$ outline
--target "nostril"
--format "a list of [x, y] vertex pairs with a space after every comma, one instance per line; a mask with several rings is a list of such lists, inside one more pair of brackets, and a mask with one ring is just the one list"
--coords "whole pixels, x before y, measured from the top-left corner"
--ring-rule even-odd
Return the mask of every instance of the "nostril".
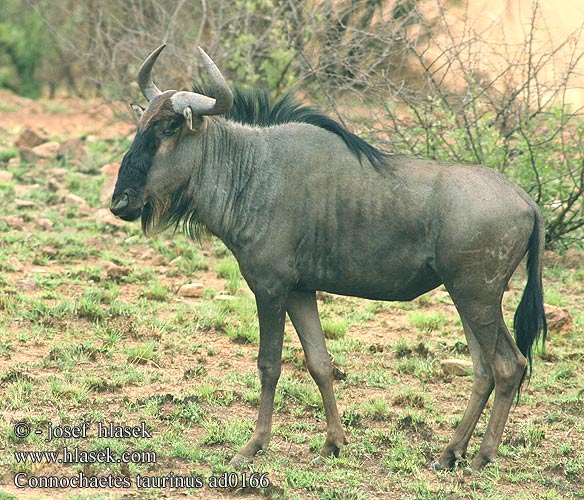
[[123, 193], [117, 200], [113, 200], [110, 207], [110, 210], [115, 213], [120, 211], [127, 207], [129, 203], [129, 197], [127, 193]]

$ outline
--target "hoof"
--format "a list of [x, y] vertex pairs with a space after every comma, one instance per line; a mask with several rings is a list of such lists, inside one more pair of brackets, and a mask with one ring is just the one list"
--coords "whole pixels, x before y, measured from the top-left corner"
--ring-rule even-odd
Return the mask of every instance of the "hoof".
[[320, 453], [320, 455], [324, 457], [333, 456], [338, 458], [341, 450], [348, 442], [347, 436], [343, 434], [342, 439], [338, 439], [329, 441], [327, 440], [324, 445]]
[[236, 454], [229, 462], [229, 466], [236, 468], [241, 469], [245, 467], [250, 463], [252, 462], [252, 459], [244, 456], [240, 454]]
[[449, 471], [453, 470], [454, 467], [452, 466], [444, 466], [437, 461], [438, 462], [434, 462], [432, 465], [433, 470], [438, 471]]
[[338, 458], [341, 450], [348, 442], [347, 436], [343, 432], [340, 436], [327, 438], [320, 452], [320, 456], [313, 459], [311, 461], [313, 465], [323, 464], [323, 458], [328, 457], [333, 457]]
[[466, 452], [454, 451], [449, 451], [442, 454], [439, 460], [432, 465], [433, 470], [447, 470], [449, 471], [454, 470], [457, 464], [462, 465], [460, 462], [465, 460], [466, 456]]
[[336, 458], [338, 458], [343, 445], [329, 444], [331, 445], [325, 445], [321, 451], [320, 455], [323, 457], [328, 457], [333, 456]]
[[493, 458], [476, 455], [472, 461], [470, 466], [474, 471], [478, 471], [483, 469], [488, 465], [495, 464], [497, 459]]

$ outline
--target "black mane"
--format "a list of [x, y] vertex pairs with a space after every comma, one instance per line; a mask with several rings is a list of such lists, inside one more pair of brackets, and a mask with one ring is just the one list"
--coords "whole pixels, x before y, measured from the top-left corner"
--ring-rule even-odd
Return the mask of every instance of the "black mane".
[[[307, 123], [324, 129], [341, 137], [349, 149], [360, 161], [364, 155], [375, 168], [379, 168], [386, 154], [359, 137], [349, 131], [336, 121], [310, 106], [301, 104], [290, 94], [286, 94], [275, 102], [273, 102], [267, 89], [251, 89], [235, 87], [234, 92], [234, 104], [228, 113], [223, 116], [228, 120], [244, 124], [261, 126], [265, 127], [275, 125], [289, 123]], [[205, 93], [202, 89], [195, 89], [196, 92]]]

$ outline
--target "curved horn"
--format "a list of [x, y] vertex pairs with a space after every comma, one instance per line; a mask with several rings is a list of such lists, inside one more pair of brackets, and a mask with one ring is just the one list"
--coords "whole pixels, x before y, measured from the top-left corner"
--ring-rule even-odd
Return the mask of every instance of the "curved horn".
[[186, 106], [190, 107], [194, 113], [201, 115], [216, 115], [223, 114], [229, 111], [233, 103], [233, 95], [228, 85], [220, 71], [212, 60], [201, 47], [198, 47], [207, 70], [211, 78], [211, 85], [210, 92], [213, 97], [210, 97], [193, 92], [178, 92], [171, 97], [171, 101], [175, 110], [182, 114]]
[[145, 98], [146, 98], [149, 103], [153, 98], [162, 93], [154, 83], [152, 82], [151, 75], [152, 68], [158, 57], [161, 51], [165, 48], [166, 44], [163, 44], [152, 52], [140, 67], [137, 78], [139, 86]]
[[211, 77], [212, 88], [211, 86], [212, 95], [216, 100], [216, 104], [212, 114], [223, 114], [227, 112], [233, 104], [233, 95], [229, 86], [225, 80], [222, 74], [213, 61], [200, 46], [198, 47], [207, 70]]
[[214, 112], [216, 107], [216, 99], [193, 92], [183, 91], [179, 91], [172, 95], [170, 99], [173, 107], [176, 112], [182, 114], [184, 110], [187, 106], [190, 107], [193, 112], [200, 115], [204, 115], [221, 114]]

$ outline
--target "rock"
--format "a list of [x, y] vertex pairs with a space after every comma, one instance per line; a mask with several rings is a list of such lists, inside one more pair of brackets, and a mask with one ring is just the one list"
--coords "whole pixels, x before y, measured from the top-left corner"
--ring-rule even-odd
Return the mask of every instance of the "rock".
[[562, 335], [566, 335], [573, 332], [573, 317], [568, 309], [564, 307], [553, 306], [546, 304], [544, 307], [546, 314], [548, 331]]
[[67, 193], [64, 193], [64, 200], [71, 204], [76, 205], [80, 207], [89, 207], [89, 206], [86, 200], [80, 196], [74, 194], [69, 192], [65, 192]]
[[24, 225], [24, 220], [22, 217], [18, 216], [2, 216], [4, 217], [0, 217], [0, 220], [4, 221], [10, 228], [19, 230], [23, 229]]
[[204, 289], [204, 285], [200, 283], [190, 283], [181, 286], [178, 291], [178, 295], [182, 297], [199, 298], [203, 296]]
[[51, 228], [55, 225], [54, 224], [51, 220], [44, 218], [42, 218], [35, 221], [36, 226], [41, 229], [46, 230], [53, 229]]
[[154, 266], [161, 266], [165, 264], [166, 262], [166, 260], [164, 256], [159, 254], [154, 256], [150, 259], [150, 264]]
[[51, 177], [48, 181], [47, 183], [47, 187], [49, 191], [57, 192], [61, 191], [65, 191], [65, 189], [64, 185], [55, 178]]
[[57, 156], [61, 147], [60, 143], [55, 141], [51, 141], [42, 144], [31, 149], [36, 154], [44, 158], [49, 159], [53, 158]]
[[93, 174], [88, 174], [83, 172], [87, 167], [86, 163], [87, 159], [82, 161], [74, 158], [67, 159], [67, 161], [69, 168], [75, 171], [77, 176], [81, 178], [85, 178]]
[[53, 168], [52, 167], [51, 172], [53, 174], [53, 178], [57, 179], [61, 179], [61, 180], [65, 178], [69, 172], [70, 171], [66, 168]]
[[85, 243], [86, 247], [92, 247], [97, 249], [100, 250], [104, 248], [104, 242], [103, 238], [99, 237], [90, 237], [85, 240]]
[[214, 300], [219, 301], [232, 301], [237, 299], [237, 297], [232, 295], [224, 294], [219, 294], [214, 297]]
[[103, 183], [101, 192], [100, 197], [100, 201], [103, 206], [109, 206], [114, 190], [116, 182], [116, 177], [106, 177]]
[[152, 248], [149, 248], [139, 254], [139, 257], [141, 261], [149, 261], [153, 256], [158, 255], [157, 251]]
[[104, 266], [105, 273], [108, 278], [118, 278], [123, 276], [127, 276], [129, 274], [129, 270], [127, 267], [123, 267], [111, 262], [107, 262]]
[[45, 256], [50, 257], [54, 257], [58, 254], [58, 250], [53, 247], [49, 246], [44, 246], [39, 249], [39, 251]]
[[42, 267], [38, 266], [31, 269], [31, 273], [48, 275], [50, 272], [46, 267]]
[[171, 261], [170, 261], [169, 265], [171, 266], [175, 266], [183, 260], [184, 259], [180, 256], [178, 256]]
[[74, 158], [82, 161], [86, 160], [88, 156], [88, 152], [82, 140], [74, 138], [70, 138], [60, 145], [60, 147], [58, 151], [58, 155], [68, 159]]
[[107, 164], [100, 168], [102, 174], [108, 177], [116, 177], [119, 171], [120, 166], [120, 162], [116, 162], [108, 164]]
[[23, 162], [31, 164], [35, 164], [39, 162], [39, 161], [43, 159], [32, 150], [34, 149], [28, 148], [21, 148], [19, 151], [20, 160]]
[[103, 205], [109, 205], [114, 190], [118, 172], [120, 167], [120, 162], [112, 163], [106, 165], [101, 168], [101, 171], [106, 177], [103, 184], [101, 193], [100, 200]]
[[471, 361], [455, 359], [446, 359], [440, 361], [441, 367], [444, 373], [448, 375], [459, 376], [467, 376], [472, 374], [473, 365]]
[[99, 222], [113, 226], [117, 227], [121, 227], [125, 225], [124, 221], [114, 216], [108, 208], [100, 208], [94, 211], [94, 215], [95, 219]]
[[14, 144], [18, 149], [27, 148], [31, 149], [44, 143], [48, 140], [44, 133], [40, 133], [29, 128], [24, 128], [20, 133], [14, 143]]
[[41, 189], [41, 185], [37, 184], [15, 184], [14, 189], [15, 197], [22, 198], [26, 196], [30, 193]]
[[3, 170], [0, 170], [0, 182], [5, 183], [3, 182], [8, 182], [12, 181], [14, 176], [11, 172]]
[[14, 257], [10, 257], [6, 262], [8, 269], [17, 272], [21, 271], [24, 269], [24, 265], [16, 258]]
[[51, 142], [47, 142], [33, 148], [22, 147], [19, 151], [20, 157], [22, 161], [33, 164], [43, 161], [47, 161], [57, 157], [61, 144], [52, 140]]
[[15, 283], [15, 287], [23, 291], [24, 291], [28, 292], [37, 290], [39, 287], [35, 280], [28, 278], [23, 279], [19, 280]]
[[36, 205], [35, 202], [28, 200], [24, 200], [16, 198], [14, 200], [15, 204], [18, 209], [28, 208], [32, 208]]
[[64, 202], [68, 204], [77, 206], [81, 214], [87, 215], [91, 213], [92, 209], [85, 199], [80, 196], [74, 194], [67, 191], [61, 193]]

